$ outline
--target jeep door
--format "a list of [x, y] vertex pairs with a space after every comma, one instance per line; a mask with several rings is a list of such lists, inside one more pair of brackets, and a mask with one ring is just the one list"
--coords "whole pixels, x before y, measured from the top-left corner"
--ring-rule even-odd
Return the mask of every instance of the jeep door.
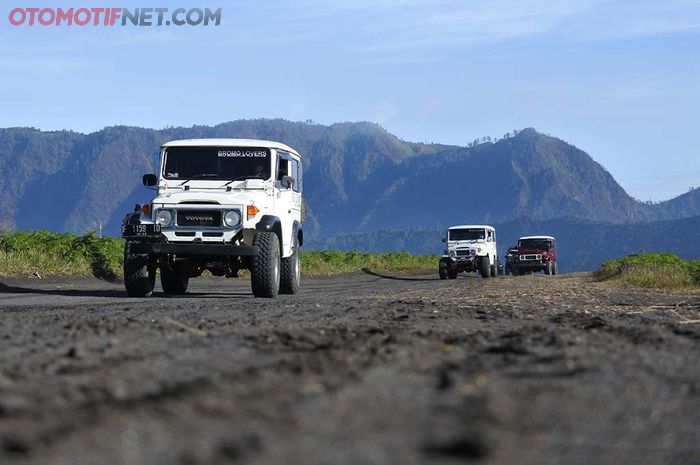
[[[282, 223], [283, 245], [284, 248], [283, 255], [288, 256], [291, 252], [292, 243], [290, 241], [293, 229], [293, 224], [295, 220], [300, 222], [302, 203], [302, 169], [300, 160], [286, 152], [278, 151], [276, 182], [276, 186], [278, 190], [275, 201], [275, 210], [279, 216]], [[282, 182], [285, 177], [290, 177], [292, 180], [292, 187], [285, 187]]]

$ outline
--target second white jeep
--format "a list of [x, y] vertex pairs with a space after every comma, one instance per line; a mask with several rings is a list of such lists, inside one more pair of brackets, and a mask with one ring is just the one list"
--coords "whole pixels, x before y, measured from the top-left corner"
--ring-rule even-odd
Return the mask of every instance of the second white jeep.
[[138, 207], [123, 219], [122, 235], [126, 240], [124, 256], [124, 280], [127, 293], [131, 296], [146, 297], [153, 292], [156, 272], [159, 268], [162, 288], [166, 294], [183, 294], [187, 291], [189, 279], [200, 275], [206, 270], [216, 276], [236, 277], [241, 269], [250, 270], [253, 295], [260, 297], [274, 297], [279, 293], [295, 294], [299, 288], [300, 276], [299, 248], [303, 244], [302, 217], [302, 198], [303, 182], [301, 158], [295, 150], [279, 142], [233, 139], [198, 139], [168, 142], [162, 146], [159, 173], [145, 175], [142, 182], [158, 192], [150, 203]]
[[484, 225], [461, 225], [448, 228], [446, 235], [443, 239], [447, 246], [439, 262], [439, 279], [455, 279], [460, 272], [479, 272], [483, 278], [496, 277], [498, 273], [498, 258], [496, 238], [496, 231], [492, 226]]

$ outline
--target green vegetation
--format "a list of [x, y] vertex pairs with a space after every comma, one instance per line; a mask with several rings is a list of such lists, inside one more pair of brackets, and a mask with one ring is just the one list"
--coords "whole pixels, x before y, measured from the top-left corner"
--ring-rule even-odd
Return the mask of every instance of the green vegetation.
[[322, 275], [357, 272], [367, 269], [379, 273], [400, 273], [433, 271], [437, 270], [438, 257], [430, 255], [415, 256], [404, 252], [378, 253], [366, 253], [354, 251], [343, 252], [339, 251], [306, 251], [301, 254], [302, 271], [308, 275]]
[[68, 233], [61, 234], [43, 231], [0, 233], [0, 276], [26, 276], [38, 273], [43, 276], [58, 275], [94, 276], [103, 279], [115, 279], [121, 274], [123, 247], [123, 240], [109, 237], [100, 238], [93, 233], [78, 236]]
[[[123, 243], [122, 239], [107, 237], [99, 238], [93, 233], [78, 236], [68, 233], [54, 233], [44, 231], [0, 233], [0, 276], [32, 276], [38, 273], [42, 276], [92, 276], [109, 280], [121, 277], [123, 261]], [[326, 251], [303, 251], [301, 255], [302, 268], [304, 275], [325, 275], [343, 273], [359, 272], [366, 268], [379, 273], [397, 273], [431, 271], [436, 269], [438, 257], [432, 256], [414, 256], [407, 253], [373, 253]]]
[[688, 288], [700, 285], [700, 260], [685, 260], [672, 253], [648, 253], [628, 255], [622, 258], [604, 262], [599, 272], [599, 276], [604, 280], [614, 280], [640, 287], [672, 290]]

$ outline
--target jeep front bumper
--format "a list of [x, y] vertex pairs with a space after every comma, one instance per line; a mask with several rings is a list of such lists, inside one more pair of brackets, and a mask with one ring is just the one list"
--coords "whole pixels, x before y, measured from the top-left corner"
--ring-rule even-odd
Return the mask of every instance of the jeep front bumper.
[[138, 254], [161, 255], [196, 256], [209, 256], [214, 257], [229, 256], [250, 257], [258, 255], [259, 250], [257, 246], [232, 245], [224, 244], [196, 243], [171, 243], [149, 242], [137, 242], [135, 241], [130, 244], [130, 253]]
[[527, 261], [517, 261], [513, 262], [511, 266], [514, 268], [517, 268], [521, 270], [528, 270], [532, 271], [535, 270], [540, 270], [544, 269], [547, 265], [547, 261], [543, 260], [529, 260]]

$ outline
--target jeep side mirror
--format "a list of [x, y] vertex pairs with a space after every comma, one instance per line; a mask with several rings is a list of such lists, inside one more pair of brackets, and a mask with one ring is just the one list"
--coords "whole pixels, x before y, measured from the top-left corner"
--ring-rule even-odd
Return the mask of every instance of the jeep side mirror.
[[142, 179], [143, 185], [148, 187], [157, 185], [157, 178], [155, 174], [145, 174]]
[[281, 180], [281, 185], [285, 188], [289, 189], [293, 187], [294, 183], [294, 181], [293, 177], [289, 176], [283, 176]]

